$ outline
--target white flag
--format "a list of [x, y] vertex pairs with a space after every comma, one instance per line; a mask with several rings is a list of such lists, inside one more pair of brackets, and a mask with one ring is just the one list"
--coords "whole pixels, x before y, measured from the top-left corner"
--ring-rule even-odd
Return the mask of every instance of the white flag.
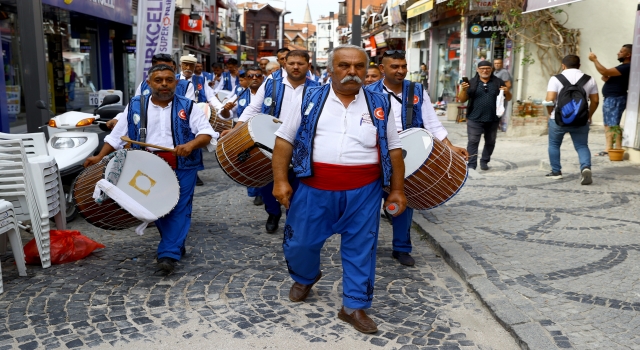
[[136, 55], [136, 87], [147, 78], [147, 73], [150, 68], [153, 55], [163, 53], [171, 56], [173, 53], [173, 35], [175, 4], [175, 0], [140, 0], [138, 6], [137, 40]]

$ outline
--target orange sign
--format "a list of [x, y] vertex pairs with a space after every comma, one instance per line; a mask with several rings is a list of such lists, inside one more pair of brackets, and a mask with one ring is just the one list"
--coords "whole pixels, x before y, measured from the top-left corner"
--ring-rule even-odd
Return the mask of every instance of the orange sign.
[[180, 28], [182, 31], [194, 33], [202, 33], [203, 22], [202, 19], [197, 20], [191, 19], [190, 19], [189, 15], [182, 14], [180, 17]]

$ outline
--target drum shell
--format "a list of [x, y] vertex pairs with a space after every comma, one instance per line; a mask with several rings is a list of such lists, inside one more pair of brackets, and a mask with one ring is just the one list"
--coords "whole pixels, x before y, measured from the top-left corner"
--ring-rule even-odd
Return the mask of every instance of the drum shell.
[[434, 137], [432, 137], [433, 147], [428, 157], [419, 169], [405, 178], [404, 189], [408, 207], [419, 210], [425, 210], [434, 208], [443, 204], [457, 194], [467, 180], [467, 165], [463, 158], [454, 152], [446, 145]]
[[[271, 160], [261, 149], [257, 147], [250, 132], [251, 119], [219, 140], [216, 149], [216, 157], [221, 168], [231, 179], [242, 185], [250, 187], [262, 187], [273, 181], [272, 164]], [[248, 152], [248, 157], [246, 161], [239, 161], [239, 155], [244, 152]]]
[[103, 178], [108, 162], [107, 158], [103, 158], [100, 162], [85, 169], [79, 174], [74, 183], [73, 200], [81, 216], [89, 223], [99, 228], [107, 230], [119, 230], [137, 226], [142, 223], [110, 198], [107, 197], [103, 203], [97, 206], [93, 198], [93, 194], [96, 183]]

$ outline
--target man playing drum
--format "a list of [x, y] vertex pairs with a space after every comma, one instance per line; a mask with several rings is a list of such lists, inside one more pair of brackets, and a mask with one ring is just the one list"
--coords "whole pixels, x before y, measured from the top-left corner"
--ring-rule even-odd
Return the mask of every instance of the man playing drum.
[[[365, 87], [369, 90], [389, 95], [395, 118], [395, 124], [398, 132], [410, 128], [425, 128], [454, 151], [467, 160], [468, 154], [465, 148], [453, 146], [447, 137], [447, 131], [437, 117], [428, 95], [420, 83], [413, 83], [405, 79], [408, 71], [404, 50], [386, 50], [383, 55], [382, 61], [379, 66], [385, 77]], [[393, 249], [392, 256], [402, 264], [408, 266], [412, 266], [416, 263], [410, 254], [412, 247], [410, 236], [410, 231], [412, 223], [413, 209], [407, 208], [403, 214], [392, 219], [393, 227]]]
[[[193, 100], [195, 99], [195, 94], [193, 85], [188, 80], [181, 80], [176, 87], [176, 94], [187, 98]], [[152, 67], [159, 64], [164, 64], [170, 66], [175, 72], [176, 66], [174, 61], [170, 54], [155, 54], [152, 58]], [[135, 96], [143, 94], [148, 95], [150, 94], [150, 90], [147, 81], [143, 80], [136, 89]], [[127, 114], [127, 109], [123, 113], [119, 113], [116, 117], [106, 123], [106, 124], [109, 129], [113, 129], [118, 121]]]
[[[329, 55], [328, 66], [333, 78], [332, 84], [306, 89], [302, 100], [286, 110], [288, 114], [278, 132], [273, 156], [274, 196], [289, 210], [284, 231], [283, 248], [289, 273], [295, 282], [290, 290], [289, 299], [296, 303], [306, 299], [312, 287], [322, 276], [320, 269], [320, 252], [325, 241], [336, 232], [341, 235], [341, 252], [343, 271], [343, 306], [338, 315], [340, 319], [351, 324], [359, 331], [365, 333], [377, 333], [377, 326], [364, 311], [372, 305], [375, 278], [376, 254], [380, 216], [379, 212], [383, 185], [392, 187], [385, 206], [394, 203], [400, 214], [406, 207], [404, 188], [404, 165], [401, 146], [388, 97], [362, 88], [368, 65], [368, 56], [365, 50], [357, 46], [343, 45], [335, 48]], [[290, 163], [301, 182], [295, 196], [288, 180], [288, 169]]]
[[[239, 120], [234, 129], [239, 127], [245, 122], [257, 114], [268, 114], [280, 119], [284, 105], [288, 107], [293, 106], [300, 101], [303, 92], [305, 88], [318, 86], [318, 83], [306, 78], [309, 65], [309, 61], [310, 57], [307, 51], [297, 50], [287, 52], [286, 61], [286, 76], [266, 80], [264, 84], [259, 88], [255, 96], [251, 97], [251, 102], [239, 117]], [[264, 201], [265, 209], [268, 214], [268, 218], [265, 226], [268, 233], [274, 233], [278, 228], [280, 219], [282, 214], [280, 202], [279, 204], [273, 195], [273, 182], [261, 188], [262, 201]], [[290, 174], [293, 187], [296, 188], [297, 182], [293, 174]], [[228, 133], [225, 131], [220, 135], [224, 136]]]
[[[84, 162], [85, 167], [98, 163], [102, 158], [118, 149], [122, 149], [125, 144], [120, 137], [127, 136], [134, 141], [140, 141], [140, 130], [146, 129], [146, 142], [156, 145], [174, 149], [173, 153], [169, 152], [157, 153], [174, 168], [180, 187], [180, 195], [178, 203], [170, 213], [156, 221], [156, 226], [160, 232], [161, 238], [157, 251], [157, 259], [158, 269], [170, 274], [185, 252], [185, 241], [191, 224], [192, 200], [196, 183], [197, 171], [203, 169], [202, 153], [201, 148], [206, 147], [215, 133], [201, 109], [195, 107], [193, 101], [175, 94], [177, 82], [173, 69], [167, 65], [157, 65], [150, 69], [147, 81], [151, 90], [151, 96], [138, 95], [130, 100], [126, 122], [118, 123], [110, 135], [106, 136], [104, 146], [98, 155], [89, 158]], [[146, 119], [141, 114], [141, 103], [145, 103]], [[141, 148], [133, 144], [132, 149]], [[156, 149], [149, 149], [152, 153]]]

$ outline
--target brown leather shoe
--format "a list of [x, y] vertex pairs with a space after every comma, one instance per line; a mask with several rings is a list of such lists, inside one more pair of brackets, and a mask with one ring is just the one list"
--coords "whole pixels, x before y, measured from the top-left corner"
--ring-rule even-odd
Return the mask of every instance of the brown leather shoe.
[[290, 290], [289, 297], [290, 301], [295, 302], [300, 302], [305, 300], [308, 296], [314, 284], [317, 283], [322, 276], [322, 272], [320, 272], [312, 284], [306, 285], [296, 282], [293, 284]]
[[378, 331], [376, 323], [366, 314], [364, 310], [360, 309], [356, 310], [350, 315], [345, 312], [344, 307], [342, 307], [338, 315], [338, 318], [346, 322], [351, 324], [357, 330], [363, 333], [375, 333]]

